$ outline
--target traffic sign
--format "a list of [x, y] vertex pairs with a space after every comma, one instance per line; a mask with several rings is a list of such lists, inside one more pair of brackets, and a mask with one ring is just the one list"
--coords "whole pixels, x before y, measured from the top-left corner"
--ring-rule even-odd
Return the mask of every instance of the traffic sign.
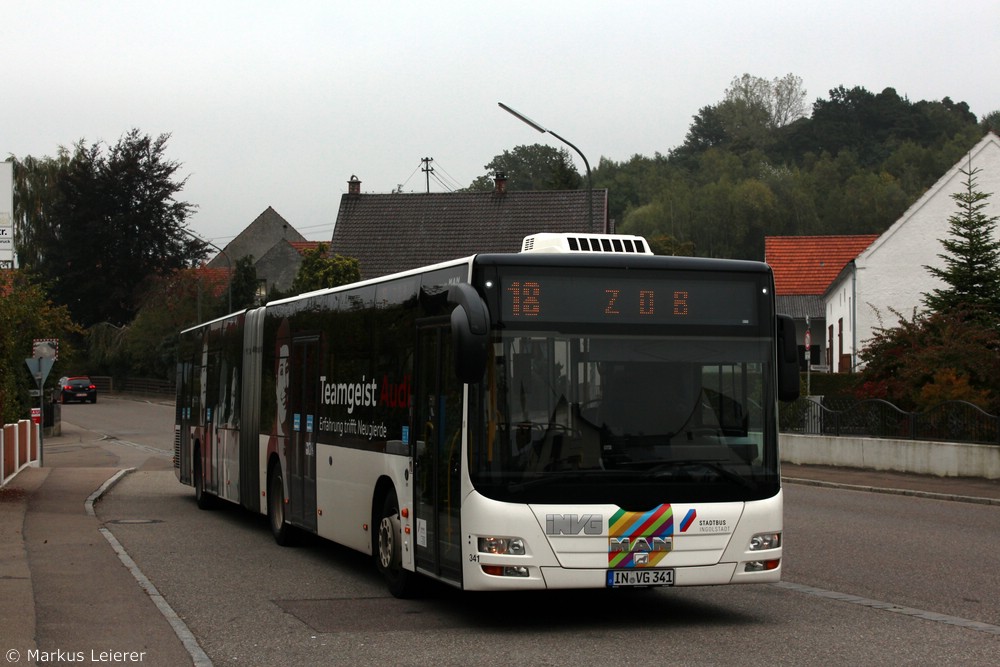
[[34, 339], [32, 355], [34, 357], [50, 357], [54, 359], [58, 359], [58, 339], [53, 339]]
[[51, 357], [31, 357], [24, 360], [33, 376], [38, 382], [40, 388], [54, 365], [55, 359]]

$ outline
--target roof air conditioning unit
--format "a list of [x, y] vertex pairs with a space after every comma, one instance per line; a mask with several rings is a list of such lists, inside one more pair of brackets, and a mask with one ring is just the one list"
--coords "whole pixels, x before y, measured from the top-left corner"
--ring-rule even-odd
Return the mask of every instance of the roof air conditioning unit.
[[653, 255], [644, 237], [631, 235], [603, 234], [539, 233], [523, 238], [521, 253], [590, 253], [613, 254], [640, 254]]

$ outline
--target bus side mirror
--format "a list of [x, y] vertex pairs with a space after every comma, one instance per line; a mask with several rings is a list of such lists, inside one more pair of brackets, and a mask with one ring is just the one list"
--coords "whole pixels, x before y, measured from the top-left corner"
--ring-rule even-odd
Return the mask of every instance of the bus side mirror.
[[787, 315], [777, 315], [776, 320], [778, 395], [779, 400], [789, 402], [798, 399], [800, 395], [800, 376], [799, 372], [795, 326], [792, 318]]
[[472, 286], [466, 283], [451, 286], [448, 293], [448, 302], [456, 305], [451, 314], [452, 341], [454, 349], [454, 361], [456, 374], [461, 383], [474, 384], [481, 381], [486, 368], [489, 337], [489, 316], [486, 304]]

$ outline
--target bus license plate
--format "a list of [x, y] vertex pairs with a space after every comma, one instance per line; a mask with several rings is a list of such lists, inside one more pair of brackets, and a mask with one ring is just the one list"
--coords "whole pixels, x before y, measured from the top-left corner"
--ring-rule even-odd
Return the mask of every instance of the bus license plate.
[[607, 587], [673, 586], [674, 581], [674, 569], [654, 569], [642, 570], [630, 569], [628, 570], [607, 570]]

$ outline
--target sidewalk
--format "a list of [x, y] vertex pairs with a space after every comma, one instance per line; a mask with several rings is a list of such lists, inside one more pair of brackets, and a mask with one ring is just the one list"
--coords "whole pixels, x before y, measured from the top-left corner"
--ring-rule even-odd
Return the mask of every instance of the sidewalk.
[[110, 466], [106, 450], [81, 441], [81, 432], [66, 424], [61, 436], [45, 439], [46, 448], [81, 442], [79, 449], [44, 457], [50, 467], [25, 469], [0, 492], [0, 650], [7, 663], [31, 664], [76, 662], [87, 664], [102, 662], [169, 666], [192, 664], [192, 658], [167, 621], [104, 536], [99, 518], [88, 512], [87, 501], [120, 470]]
[[[64, 662], [83, 654], [76, 662], [87, 664], [101, 659], [91, 651], [119, 651], [117, 662], [175, 666], [192, 663], [192, 658], [167, 621], [104, 536], [99, 518], [87, 513], [86, 501], [119, 471], [116, 461], [97, 443], [86, 443], [83, 432], [64, 422], [63, 434], [44, 441], [55, 452], [44, 457], [48, 467], [24, 469], [8, 486], [0, 490], [0, 651], [9, 663]], [[934, 477], [831, 467], [784, 465], [781, 473], [787, 485], [804, 484], [919, 496], [944, 500], [1000, 505], [1000, 480]], [[38, 660], [38, 651], [47, 652], [47, 660]]]

